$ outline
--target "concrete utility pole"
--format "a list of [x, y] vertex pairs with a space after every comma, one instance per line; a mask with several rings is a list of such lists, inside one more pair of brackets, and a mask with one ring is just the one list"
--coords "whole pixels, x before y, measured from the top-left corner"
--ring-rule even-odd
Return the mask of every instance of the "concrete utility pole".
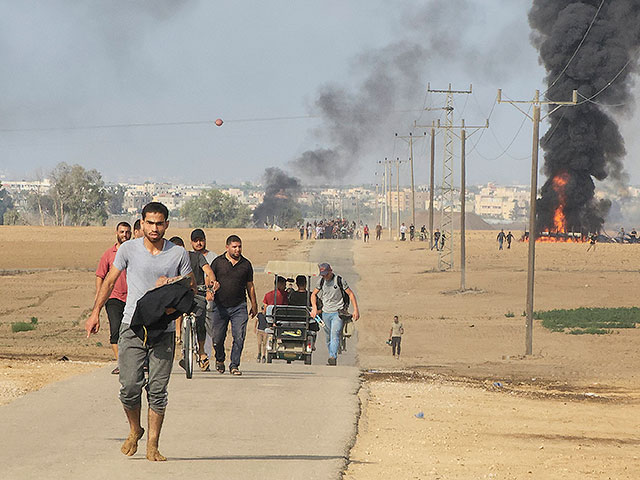
[[[430, 248], [434, 248], [433, 240], [434, 226], [434, 218], [433, 214], [434, 208], [434, 177], [435, 155], [435, 137], [436, 135], [435, 122], [433, 120], [430, 131], [431, 140], [430, 151], [430, 163], [429, 167], [430, 175], [429, 198], [429, 236], [430, 234], [429, 244]], [[414, 127], [419, 128], [428, 128], [429, 126], [418, 125], [414, 120]], [[428, 108], [427, 110], [434, 110]]]
[[414, 172], [413, 149], [413, 144], [414, 138], [418, 139], [426, 137], [426, 131], [422, 137], [414, 137], [411, 132], [406, 136], [399, 136], [396, 132], [395, 134], [396, 138], [399, 138], [409, 143], [410, 154], [409, 158], [410, 164], [411, 188], [411, 206], [412, 224], [416, 227], [415, 206], [415, 189]]
[[383, 176], [385, 181], [384, 184], [384, 222], [383, 227], [388, 228], [389, 236], [390, 241], [392, 237], [391, 229], [392, 227], [392, 213], [390, 197], [391, 185], [391, 165], [392, 161], [388, 160], [386, 156], [384, 161], [378, 161], [378, 163], [384, 165], [384, 174]]
[[[532, 355], [533, 320], [534, 304], [535, 247], [535, 243], [537, 235], [536, 215], [538, 163], [539, 139], [539, 125], [542, 120], [564, 106], [576, 106], [577, 102], [577, 90], [573, 90], [572, 101], [541, 101], [539, 90], [536, 90], [533, 100], [519, 101], [502, 99], [502, 90], [498, 89], [497, 103], [510, 103], [533, 122], [533, 140], [531, 174], [531, 181], [529, 227], [528, 270], [527, 281], [526, 314], [525, 355]], [[531, 116], [516, 104], [533, 104], [533, 116]], [[556, 106], [541, 118], [541, 105], [551, 105]]]
[[399, 158], [396, 158], [396, 167], [397, 171], [396, 176], [396, 187], [397, 199], [396, 203], [397, 209], [397, 238], [401, 237], [400, 236], [400, 199], [399, 194], [400, 192], [399, 187], [399, 183], [400, 163], [402, 163]]
[[440, 270], [445, 271], [450, 271], [453, 267], [453, 221], [454, 199], [453, 170], [453, 113], [454, 109], [453, 104], [453, 94], [472, 94], [472, 86], [471, 84], [469, 90], [461, 91], [452, 90], [450, 83], [447, 90], [431, 89], [429, 83], [427, 90], [430, 93], [441, 93], [446, 94], [446, 102], [444, 107], [446, 118], [445, 125], [441, 127], [438, 121], [438, 128], [444, 128], [444, 150], [443, 167], [442, 192], [442, 201], [441, 232], [445, 239], [445, 244], [443, 248], [439, 250], [439, 256], [438, 265]]
[[[461, 277], [460, 284], [460, 291], [466, 291], [466, 139], [470, 137], [478, 131], [490, 127], [488, 118], [485, 125], [481, 126], [466, 126], [463, 118], [459, 126], [451, 125], [442, 127], [438, 122], [436, 128], [444, 128], [449, 130], [454, 135], [461, 139], [461, 176], [460, 199], [461, 210], [460, 213], [460, 231], [461, 235], [460, 246]], [[461, 131], [459, 136], [453, 131], [459, 128]], [[474, 130], [467, 136], [468, 129]]]

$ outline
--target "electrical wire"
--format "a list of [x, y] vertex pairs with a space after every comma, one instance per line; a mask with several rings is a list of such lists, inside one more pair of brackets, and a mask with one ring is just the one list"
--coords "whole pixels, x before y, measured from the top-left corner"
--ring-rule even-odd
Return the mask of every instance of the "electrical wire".
[[[601, 89], [597, 93], [590, 97], [586, 97], [579, 93], [578, 93], [581, 97], [586, 99], [580, 102], [575, 105], [581, 105], [588, 102], [597, 103], [592, 100], [601, 94], [611, 86], [624, 71], [631, 62], [633, 58], [630, 58], [618, 73]], [[622, 104], [618, 106], [625, 105]], [[611, 106], [616, 106], [615, 104]]]
[[544, 97], [549, 91], [560, 79], [564, 74], [576, 56], [578, 52], [584, 43], [599, 14], [600, 11], [606, 0], [602, 0], [591, 22], [582, 39], [578, 45], [576, 49], [563, 69], [555, 80], [551, 83], [547, 89], [543, 94]]

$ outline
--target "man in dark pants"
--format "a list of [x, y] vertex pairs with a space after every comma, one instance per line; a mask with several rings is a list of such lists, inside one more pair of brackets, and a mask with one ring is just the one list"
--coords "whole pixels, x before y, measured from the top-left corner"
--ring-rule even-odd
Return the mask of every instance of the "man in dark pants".
[[404, 332], [403, 324], [399, 322], [398, 316], [394, 316], [394, 320], [391, 327], [390, 331], [389, 338], [391, 342], [392, 349], [392, 353], [395, 358], [399, 359], [401, 351], [401, 342], [402, 336]]
[[[116, 362], [118, 359], [118, 346], [119, 332], [126, 302], [127, 294], [126, 271], [118, 279], [110, 296], [105, 305], [110, 328], [110, 343], [115, 356]], [[131, 227], [129, 223], [125, 222], [120, 222], [116, 227], [116, 243], [111, 247], [105, 251], [100, 260], [96, 272], [96, 291], [94, 301], [98, 295], [105, 278], [112, 266], [119, 246], [131, 238]], [[111, 373], [114, 374], [119, 374], [119, 369], [117, 365]]]
[[[143, 387], [147, 390], [148, 410], [148, 437], [146, 458], [151, 461], [163, 461], [167, 460], [158, 450], [159, 438], [165, 414], [168, 396], [167, 390], [175, 351], [175, 322], [171, 321], [165, 331], [159, 334], [155, 340], [147, 342], [137, 336], [130, 327], [138, 301], [152, 288], [166, 285], [173, 277], [190, 276], [192, 288], [196, 286], [188, 256], [185, 250], [164, 239], [164, 235], [168, 226], [168, 209], [161, 203], [151, 202], [142, 209], [142, 230], [145, 237], [126, 242], [119, 248], [112, 266], [96, 298], [92, 312], [85, 324], [86, 334], [98, 333], [100, 326], [99, 315], [122, 271], [127, 270], [127, 299], [119, 337], [120, 399], [130, 425], [130, 433], [122, 445], [121, 452], [129, 457], [137, 452], [138, 442], [145, 433], [141, 425], [141, 399]], [[143, 370], [147, 357], [149, 361], [149, 376], [146, 382]]]
[[219, 282], [219, 288], [216, 292], [212, 314], [213, 332], [213, 341], [216, 359], [216, 370], [223, 374], [225, 370], [225, 341], [229, 323], [231, 323], [233, 342], [229, 369], [232, 375], [242, 375], [239, 367], [246, 334], [248, 319], [246, 294], [248, 294], [251, 304], [250, 314], [252, 318], [258, 314], [258, 308], [253, 277], [253, 269], [249, 260], [242, 256], [242, 241], [237, 235], [230, 235], [226, 241], [226, 252], [214, 259], [211, 265], [215, 281]]

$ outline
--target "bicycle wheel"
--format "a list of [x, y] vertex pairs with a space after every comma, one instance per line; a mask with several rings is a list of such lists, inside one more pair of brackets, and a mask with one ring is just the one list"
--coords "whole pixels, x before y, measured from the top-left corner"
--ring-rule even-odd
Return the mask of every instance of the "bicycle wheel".
[[182, 339], [184, 348], [184, 355], [183, 359], [185, 364], [186, 378], [191, 379], [192, 378], [194, 363], [194, 346], [193, 329], [192, 325], [193, 321], [193, 316], [189, 315], [184, 318], [183, 325], [184, 330]]

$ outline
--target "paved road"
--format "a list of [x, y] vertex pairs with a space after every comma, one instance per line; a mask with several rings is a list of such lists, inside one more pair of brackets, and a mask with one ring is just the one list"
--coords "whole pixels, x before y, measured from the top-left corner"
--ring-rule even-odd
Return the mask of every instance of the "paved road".
[[[80, 479], [149, 478], [185, 476], [196, 479], [330, 479], [339, 478], [355, 434], [358, 406], [359, 370], [352, 365], [355, 361], [354, 347], [341, 360], [338, 368], [319, 365], [326, 361], [326, 351], [322, 359], [322, 341], [313, 365], [275, 363], [270, 365], [245, 363], [243, 377], [198, 372], [188, 381], [176, 365], [170, 384], [170, 403], [159, 449], [170, 459], [167, 463], [155, 464], [144, 460], [145, 443], [141, 442], [139, 452], [132, 458], [124, 457], [118, 450], [129, 429], [117, 398], [118, 382], [108, 367], [48, 386], [0, 408], [0, 479]], [[327, 260], [353, 284], [355, 276], [349, 266], [348, 244], [337, 241], [317, 242], [311, 254], [312, 261]]]

